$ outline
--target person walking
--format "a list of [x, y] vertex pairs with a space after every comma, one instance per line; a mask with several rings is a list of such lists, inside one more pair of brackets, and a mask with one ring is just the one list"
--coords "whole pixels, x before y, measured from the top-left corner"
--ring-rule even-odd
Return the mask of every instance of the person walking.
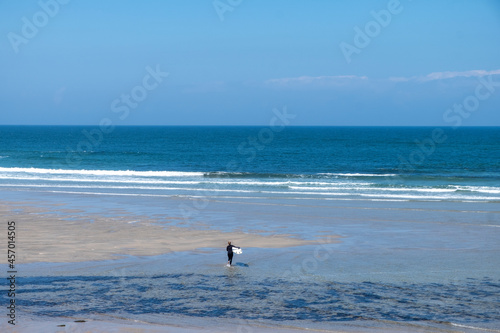
[[228, 257], [228, 261], [227, 265], [229, 268], [232, 264], [233, 254], [233, 248], [237, 248], [240, 249], [240, 247], [235, 246], [231, 244], [231, 241], [228, 241], [228, 246], [226, 248]]

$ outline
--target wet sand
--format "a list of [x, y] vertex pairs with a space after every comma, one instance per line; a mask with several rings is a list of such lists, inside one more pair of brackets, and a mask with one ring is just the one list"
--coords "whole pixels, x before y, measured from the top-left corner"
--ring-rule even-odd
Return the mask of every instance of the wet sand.
[[223, 323], [219, 326], [215, 327], [211, 325], [206, 327], [191, 325], [175, 326], [177, 325], [157, 325], [136, 321], [132, 323], [119, 319], [113, 322], [107, 321], [74, 319], [66, 318], [52, 318], [49, 320], [42, 319], [34, 320], [28, 319], [14, 326], [4, 324], [0, 324], [0, 328], [2, 332], [22, 333], [63, 333], [67, 332], [78, 333], [108, 333], [112, 332], [119, 333], [275, 333], [298, 333], [302, 332], [335, 333], [348, 333], [387, 332], [421, 333], [440, 332], [444, 333], [457, 331], [453, 330], [428, 328], [408, 325], [402, 326], [395, 324], [388, 324], [378, 327], [373, 326], [368, 329], [357, 325], [343, 324], [338, 324], [338, 327], [330, 329], [320, 329], [289, 327], [268, 327], [255, 324], [247, 324]]
[[[50, 210], [20, 202], [0, 202], [0, 214], [4, 219], [16, 221], [18, 263], [51, 262], [77, 262], [116, 259], [123, 255], [140, 256], [153, 256], [178, 251], [188, 251], [206, 248], [224, 248], [229, 240], [241, 247], [274, 248], [290, 247], [313, 244], [318, 241], [305, 240], [283, 235], [266, 236], [242, 232], [224, 232], [212, 230], [160, 225], [151, 217], [127, 214], [126, 215], [104, 216], [97, 214], [84, 212], [77, 210], [55, 206]], [[331, 242], [337, 236], [331, 235], [323, 237]], [[167, 218], [172, 220], [179, 219], [174, 217]]]

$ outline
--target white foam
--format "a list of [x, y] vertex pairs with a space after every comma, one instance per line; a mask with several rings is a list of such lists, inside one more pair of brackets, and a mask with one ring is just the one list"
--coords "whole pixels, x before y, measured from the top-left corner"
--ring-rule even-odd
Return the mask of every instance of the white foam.
[[[268, 179], [252, 179], [216, 178], [204, 177], [205, 172], [151, 171], [117, 170], [76, 170], [32, 168], [0, 168], [0, 180], [8, 184], [0, 184], [0, 187], [49, 188], [112, 190], [125, 190], [130, 193], [146, 191], [175, 191], [179, 193], [189, 193], [195, 191], [199, 193], [215, 196], [219, 193], [239, 193], [265, 195], [277, 195], [285, 197], [320, 198], [338, 198], [342, 197], [359, 198], [366, 200], [447, 200], [476, 202], [480, 200], [489, 201], [499, 201], [500, 187], [455, 185], [402, 187], [386, 187], [376, 182], [352, 182], [348, 179], [321, 178], [317, 181], [313, 179], [302, 180], [298, 178], [286, 180], [274, 178]], [[390, 176], [391, 174], [382, 175], [364, 174], [355, 173], [349, 174], [334, 174], [337, 175], [372, 176]]]
[[500, 197], [487, 197], [456, 195], [439, 196], [433, 195], [419, 195], [408, 193], [395, 194], [373, 193], [363, 193], [343, 190], [342, 192], [337, 192], [303, 191], [281, 191], [250, 189], [211, 188], [205, 187], [176, 187], [154, 186], [133, 186], [101, 185], [55, 184], [0, 184], [0, 187], [44, 188], [92, 189], [101, 190], [111, 189], [129, 190], [134, 191], [141, 190], [189, 192], [198, 192], [208, 195], [212, 192], [214, 196], [216, 192], [227, 193], [256, 193], [266, 194], [296, 195], [305, 196], [309, 195], [318, 196], [330, 196], [337, 197], [346, 196], [370, 198], [380, 200], [385, 200], [389, 199], [396, 200], [408, 199], [417, 200], [455, 200], [477, 202], [477, 200], [500, 200]]
[[224, 180], [219, 180], [215, 181], [211, 180], [210, 182], [221, 184], [225, 184], [248, 185], [280, 186], [299, 185], [358, 185], [372, 185], [372, 183], [363, 183], [341, 182], [321, 182], [299, 181], [246, 181]]
[[57, 169], [26, 168], [4, 168], [0, 167], [0, 172], [7, 173], [20, 173], [43, 174], [79, 175], [112, 176], [128, 176], [151, 177], [190, 177], [203, 176], [204, 172], [190, 172], [168, 171], [145, 171], [123, 170], [87, 170], [83, 169], [79, 170]]
[[100, 178], [102, 179], [88, 178], [54, 178], [32, 177], [22, 177], [12, 176], [8, 177], [4, 176], [0, 176], [0, 179], [13, 180], [34, 180], [39, 181], [62, 182], [81, 182], [104, 183], [121, 183], [144, 184], [176, 184], [180, 185], [185, 184], [201, 184], [201, 181], [192, 181], [182, 180], [176, 181], [154, 180], [138, 180], [123, 178], [114, 178], [108, 179]]
[[500, 194], [500, 188], [496, 187], [478, 186], [452, 186], [457, 190], [462, 191], [466, 191], [483, 193]]
[[[0, 184], [0, 187], [14, 187], [37, 188], [58, 188], [81, 189], [98, 189], [102, 190], [111, 189], [119, 189], [142, 190], [156, 190], [179, 191], [197, 191], [202, 193], [217, 192], [224, 192], [247, 193], [259, 193], [259, 191], [246, 190], [226, 189], [193, 188], [185, 187], [158, 187], [136, 186], [99, 186], [77, 185], [61, 185], [39, 184]], [[279, 192], [274, 192], [270, 191], [269, 193], [281, 193]], [[288, 192], [282, 192], [285, 193], [290, 193]]]
[[337, 187], [332, 186], [330, 187], [316, 187], [298, 186], [289, 186], [290, 189], [299, 190], [319, 191], [338, 190], [355, 190], [355, 188]]
[[[446, 192], [451, 193], [457, 191], [453, 189], [446, 189], [424, 188], [398, 188], [364, 187], [337, 187], [333, 186], [329, 187], [317, 187], [295, 186], [290, 186], [289, 189], [303, 190], [301, 189], [308, 190], [347, 190], [360, 191], [358, 190], [367, 191], [380, 191], [385, 192], [383, 191], [402, 192], [435, 192], [444, 193]], [[331, 185], [336, 185], [335, 183]]]
[[[459, 190], [472, 192], [492, 194], [499, 194], [500, 190], [496, 187], [454, 186], [450, 188], [413, 188], [409, 187], [395, 188], [377, 187], [370, 183], [304, 182], [287, 181], [283, 182], [263, 181], [239, 181], [206, 179], [192, 180], [176, 180], [163, 180], [156, 177], [140, 178], [135, 178], [131, 176], [121, 177], [116, 175], [96, 178], [93, 173], [87, 174], [80, 178], [68, 178], [66, 174], [35, 174], [31, 175], [24, 172], [22, 176], [12, 172], [5, 175], [1, 175], [2, 168], [0, 168], [0, 179], [13, 180], [24, 180], [56, 182], [93, 183], [138, 184], [173, 185], [206, 185], [207, 190], [218, 190], [213, 188], [219, 186], [243, 185], [248, 186], [263, 186], [276, 187], [287, 186], [289, 189], [297, 191], [351, 191], [351, 193], [357, 193], [362, 191], [368, 194], [375, 194], [372, 192], [379, 192], [381, 196], [385, 196], [382, 192], [403, 192], [409, 194], [417, 192], [424, 193], [452, 193]], [[465, 196], [456, 193], [462, 198], [472, 198], [476, 199], [480, 197]], [[366, 184], [373, 187], [363, 186]], [[302, 186], [304, 185], [314, 185], [312, 186]], [[490, 199], [497, 199], [495, 198], [487, 197]], [[330, 193], [320, 193], [323, 194], [332, 194]]]
[[468, 200], [474, 200], [475, 203], [478, 200], [487, 200], [491, 201], [492, 200], [497, 201], [495, 200], [500, 200], [500, 197], [490, 197], [468, 196], [459, 195], [437, 196], [428, 195], [430, 196], [419, 195], [403, 194], [398, 195], [384, 194], [375, 194], [361, 193], [358, 195], [365, 197], [372, 197], [393, 198], [397, 198], [418, 199], [427, 200], [431, 199], [442, 200], [461, 200], [459, 201]]
[[348, 177], [393, 177], [398, 175], [396, 174], [372, 174], [354, 173], [318, 173], [321, 175], [337, 176]]
[[[147, 184], [203, 184], [226, 185], [238, 185], [261, 186], [279, 186], [300, 185], [304, 184], [309, 185], [325, 185], [340, 186], [338, 185], [350, 186], [359, 185], [357, 186], [370, 185], [372, 183], [345, 183], [311, 182], [294, 182], [288, 181], [284, 182], [262, 181], [232, 181], [205, 179], [196, 181], [188, 180], [161, 180], [139, 179], [131, 177], [115, 177], [97, 178], [93, 177], [87, 178], [66, 178], [51, 174], [44, 177], [39, 175], [39, 174], [31, 176], [25, 174], [21, 176], [15, 174], [3, 175], [0, 174], [0, 179], [19, 180], [57, 181], [66, 182], [84, 182], [107, 183], [124, 183]], [[347, 187], [337, 187], [343, 189]]]
[[442, 193], [452, 193], [456, 191], [457, 190], [452, 189], [448, 189], [428, 188], [413, 188], [410, 187], [406, 188], [373, 188], [371, 189], [382, 191], [403, 192], [428, 192], [433, 193], [431, 192]]
[[453, 323], [449, 323], [453, 326], [464, 328], [472, 329], [477, 330], [487, 331], [492, 332], [500, 332], [500, 330], [484, 328], [471, 326], [461, 324]]
[[57, 193], [72, 194], [76, 194], [83, 195], [81, 194], [92, 195], [105, 195], [126, 196], [130, 196], [149, 197], [173, 197], [173, 195], [166, 195], [150, 194], [146, 194], [126, 193], [113, 193], [93, 192], [87, 192], [67, 191], [47, 191], [45, 192], [52, 193]]

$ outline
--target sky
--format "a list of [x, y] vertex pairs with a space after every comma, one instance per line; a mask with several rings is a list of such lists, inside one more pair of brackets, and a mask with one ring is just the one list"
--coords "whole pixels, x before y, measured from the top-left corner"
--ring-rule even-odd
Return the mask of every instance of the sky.
[[0, 5], [0, 125], [96, 125], [107, 121], [117, 125], [267, 125], [277, 111], [290, 113], [290, 126], [500, 126], [500, 1], [496, 0], [251, 0], [148, 0], [144, 1], [94, 0], [1, 0]]

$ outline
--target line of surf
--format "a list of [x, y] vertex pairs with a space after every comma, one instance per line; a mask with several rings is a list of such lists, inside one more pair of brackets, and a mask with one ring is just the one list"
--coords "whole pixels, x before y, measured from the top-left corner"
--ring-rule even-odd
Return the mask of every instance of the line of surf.
[[228, 185], [270, 186], [285, 186], [302, 185], [323, 186], [327, 185], [336, 186], [365, 186], [374, 185], [371, 183], [343, 182], [322, 182], [300, 181], [256, 181], [241, 181], [228, 179], [208, 180], [204, 179], [194, 180], [168, 180], [136, 178], [111, 177], [105, 178], [77, 178], [57, 177], [34, 175], [28, 175], [24, 174], [20, 176], [16, 174], [2, 175], [0, 172], [0, 179], [9, 180], [29, 180], [38, 181], [61, 182], [82, 182], [105, 183], [125, 183], [148, 184], [185, 184]]
[[[27, 187], [31, 186], [36, 187], [80, 187], [77, 183], [90, 183], [95, 184], [90, 186], [84, 186], [90, 188], [112, 188], [135, 189], [146, 189], [157, 190], [168, 189], [210, 191], [215, 191], [219, 190], [230, 191], [232, 185], [246, 185], [245, 189], [250, 191], [263, 192], [263, 188], [255, 188], [254, 186], [273, 188], [281, 188], [291, 190], [283, 193], [296, 193], [326, 195], [341, 195], [332, 191], [342, 191], [342, 195], [360, 195], [362, 194], [380, 196], [378, 197], [388, 196], [387, 192], [396, 192], [401, 194], [395, 196], [409, 195], [414, 193], [429, 194], [446, 193], [450, 194], [454, 193], [456, 198], [487, 198], [496, 200], [498, 197], [479, 197], [467, 195], [474, 193], [486, 193], [492, 195], [500, 193], [496, 188], [492, 188], [486, 191], [485, 187], [469, 187], [469, 191], [464, 191], [458, 190], [454, 185], [450, 188], [420, 188], [410, 187], [390, 188], [374, 186], [367, 187], [363, 186], [360, 187], [349, 183], [344, 184], [328, 183], [329, 186], [308, 186], [312, 183], [303, 183], [307, 186], [293, 186], [294, 185], [303, 185], [299, 182], [236, 182], [232, 181], [224, 182], [212, 182], [185, 180], [162, 180], [156, 179], [152, 180], [114, 179], [61, 178], [20, 177], [4, 176], [0, 175], [0, 179], [15, 181], [23, 180], [32, 181], [47, 181], [50, 183], [44, 184], [9, 183], [0, 184], [0, 186], [18, 187]], [[195, 188], [182, 187], [176, 188], [169, 188], [163, 187], [160, 185], [199, 185]], [[135, 184], [139, 186], [127, 186], [121, 187], [111, 186], [111, 184]], [[144, 187], [140, 185], [151, 185], [153, 184], [157, 186]], [[242, 191], [242, 188], [232, 188], [236, 191]], [[442, 196], [443, 200], [449, 198], [449, 196]]]
[[424, 187], [407, 184], [400, 187], [394, 187], [390, 184], [384, 184], [384, 181], [380, 182], [376, 178], [396, 176], [395, 174], [330, 173], [306, 174], [288, 174], [240, 172], [214, 172], [192, 171], [160, 171], [116, 170], [56, 169], [12, 167], [10, 168], [0, 167], [0, 179], [12, 178], [19, 179], [34, 177], [44, 178], [49, 181], [65, 178], [72, 178], [68, 181], [89, 181], [85, 179], [98, 182], [133, 182], [148, 181], [159, 182], [174, 178], [178, 181], [201, 181], [216, 184], [226, 185], [275, 186], [307, 186], [316, 187], [320, 186], [327, 187], [345, 186], [350, 189], [357, 187], [372, 186], [380, 189], [384, 188], [388, 191], [403, 191], [412, 190], [424, 192], [451, 192], [450, 189], [467, 192], [467, 191], [492, 194], [500, 194], [500, 188], [495, 186], [481, 186], [459, 185], [455, 179], [454, 185], [450, 184], [453, 179], [442, 179], [444, 183]]
[[457, 201], [471, 200], [472, 202], [483, 201], [500, 201], [500, 197], [495, 197], [450, 195], [443, 196], [429, 195], [413, 195], [408, 193], [397, 195], [381, 194], [383, 193], [374, 194], [350, 192], [316, 192], [294, 191], [264, 191], [254, 190], [232, 189], [220, 189], [177, 187], [140, 187], [118, 186], [86, 186], [82, 185], [76, 186], [54, 185], [34, 185], [2, 184], [0, 187], [41, 188], [58, 188], [79, 189], [114, 190], [118, 189], [127, 190], [133, 190], [135, 194], [140, 194], [137, 190], [153, 190], [174, 191], [178, 193], [183, 192], [198, 192], [208, 197], [213, 196], [218, 196], [214, 193], [253, 193], [257, 194], [282, 195], [288, 196], [291, 195], [310, 196], [333, 197], [363, 197], [377, 199], [397, 199], [426, 200], [439, 200], [446, 201], [448, 200]]
[[6, 168], [0, 167], [0, 173], [14, 173], [37, 174], [67, 175], [82, 175], [105, 176], [127, 176], [150, 177], [181, 177], [185, 176], [190, 177], [200, 177], [205, 174], [202, 172], [192, 172], [170, 171], [146, 171], [124, 170], [91, 170], [81, 169], [77, 170], [65, 169], [53, 169], [31, 168], [21, 168], [17, 167], [11, 168]]

